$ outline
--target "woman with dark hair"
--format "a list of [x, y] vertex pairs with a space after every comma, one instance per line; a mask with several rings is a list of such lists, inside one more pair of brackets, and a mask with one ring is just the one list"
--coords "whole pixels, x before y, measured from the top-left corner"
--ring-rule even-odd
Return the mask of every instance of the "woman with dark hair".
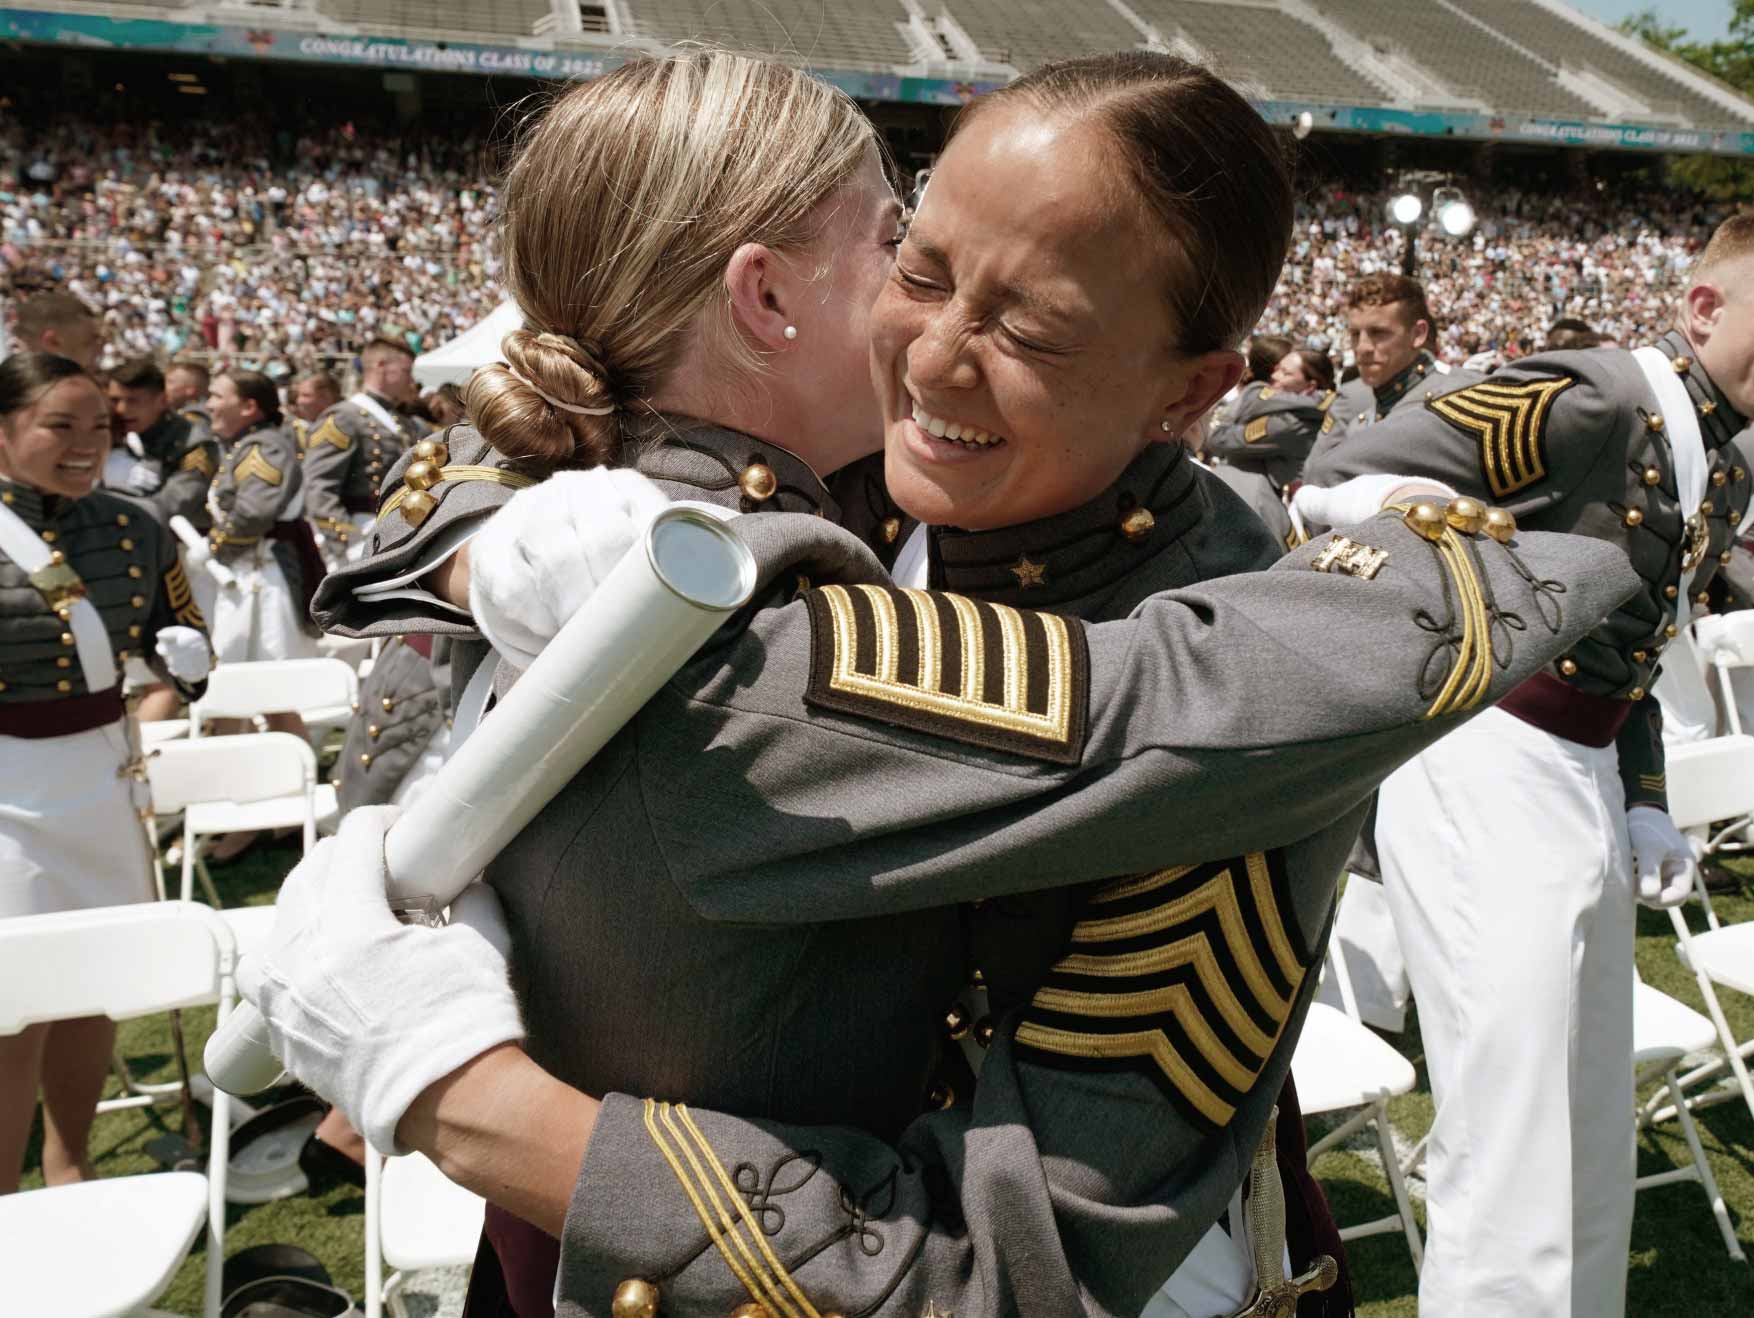
[[[131, 714], [122, 701], [122, 662], [137, 655], [186, 699], [198, 696], [210, 666], [209, 646], [172, 538], [141, 504], [96, 488], [111, 443], [108, 405], [98, 385], [76, 362], [52, 354], [26, 353], [0, 361], [0, 918], [151, 900], [153, 893], [151, 854], [136, 809], [146, 804]], [[0, 1193], [16, 1189], [40, 1082], [45, 1102], [43, 1174], [50, 1185], [92, 1178], [85, 1142], [111, 1054], [114, 1022], [97, 1017], [36, 1027], [0, 1039]]]
[[1334, 390], [1336, 377], [1332, 359], [1313, 347], [1292, 348], [1275, 367], [1269, 380], [1272, 386], [1287, 393], [1306, 395], [1320, 395]]
[[[1272, 291], [1290, 225], [1291, 189], [1272, 132], [1230, 88], [1184, 60], [1136, 53], [1050, 66], [973, 106], [944, 154], [870, 319], [889, 491], [933, 528], [888, 576], [863, 544], [819, 517], [750, 516], [737, 523], [763, 566], [762, 604], [725, 629], [489, 868], [511, 932], [515, 1002], [490, 942], [469, 929], [399, 930], [382, 907], [383, 812], [359, 812], [289, 880], [272, 948], [244, 977], [285, 1061], [385, 1147], [417, 1147], [493, 1201], [511, 1312], [651, 1314], [997, 1313], [1136, 1314], [1224, 1211], [1257, 1158], [1312, 988], [1336, 881], [1370, 789], [1390, 767], [1535, 668], [1630, 583], [1608, 556], [1524, 537], [1477, 505], [1412, 504], [1263, 571], [1277, 550], [1175, 441], [1241, 374], [1237, 343]], [[630, 542], [655, 492], [624, 470], [550, 479], [513, 496], [439, 588], [524, 663]], [[493, 382], [492, 411], [560, 402], [592, 419], [651, 410], [605, 355], [552, 321]], [[1496, 653], [1489, 614], [1535, 618], [1513, 652]], [[625, 440], [621, 424], [581, 418], [578, 441]], [[1550, 580], [1570, 589], [1564, 617], [1536, 607]], [[681, 383], [707, 398], [709, 355]], [[558, 1262], [533, 1247], [536, 1227], [559, 1238]], [[393, 955], [397, 992], [367, 981]], [[581, 388], [548, 387], [564, 358]]]

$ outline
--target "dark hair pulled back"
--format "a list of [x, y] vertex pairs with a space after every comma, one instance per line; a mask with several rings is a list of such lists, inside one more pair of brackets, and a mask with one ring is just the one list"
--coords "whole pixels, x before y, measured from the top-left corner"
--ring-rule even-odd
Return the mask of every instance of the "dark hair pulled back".
[[0, 416], [11, 415], [32, 404], [42, 392], [65, 379], [84, 378], [96, 383], [84, 368], [70, 359], [56, 354], [40, 352], [16, 353], [0, 363]]

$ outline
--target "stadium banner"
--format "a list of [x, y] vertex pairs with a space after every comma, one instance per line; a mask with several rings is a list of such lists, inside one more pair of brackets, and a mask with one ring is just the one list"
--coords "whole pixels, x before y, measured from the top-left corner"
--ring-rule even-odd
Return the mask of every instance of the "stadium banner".
[[[90, 14], [0, 8], [0, 40], [80, 49], [173, 53], [359, 67], [564, 80], [590, 80], [604, 75], [635, 55], [603, 51], [384, 37], [148, 19], [122, 19]], [[1416, 111], [1289, 101], [1256, 101], [1257, 108], [1271, 123], [1290, 124], [1307, 110], [1319, 130], [1374, 135], [1423, 136], [1625, 150], [1754, 156], [1754, 132], [1693, 130], [1448, 111]], [[815, 70], [816, 75], [865, 102], [957, 105], [1001, 84], [909, 76], [873, 71]]]

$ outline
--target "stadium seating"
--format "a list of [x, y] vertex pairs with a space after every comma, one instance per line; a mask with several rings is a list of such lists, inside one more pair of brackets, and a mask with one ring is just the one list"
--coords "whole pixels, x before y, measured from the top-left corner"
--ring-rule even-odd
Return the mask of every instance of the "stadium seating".
[[1052, 59], [1141, 46], [1142, 35], [1116, 11], [1104, 3], [1065, 4], [1059, 0], [950, 0], [947, 9], [990, 61], [1009, 64], [1022, 73]]
[[1378, 0], [1316, 0], [1316, 7], [1374, 47], [1401, 50], [1460, 93], [1478, 97], [1497, 110], [1527, 112], [1569, 118], [1597, 118], [1595, 107], [1561, 87], [1555, 79], [1557, 69], [1530, 58], [1505, 41], [1497, 40], [1463, 17], [1433, 4], [1385, 5]]
[[911, 62], [910, 49], [897, 24], [905, 23], [908, 14], [896, 0], [879, 0], [858, 4], [825, 3], [821, 0], [641, 0], [628, 6], [632, 22], [628, 34], [664, 42], [701, 41], [778, 57], [812, 67], [881, 70]]
[[1528, 0], [1452, 0], [1454, 6], [1478, 17], [1521, 44], [1552, 55], [1565, 65], [1589, 68], [1649, 106], [1654, 114], [1675, 114], [1700, 127], [1737, 125], [1739, 121], [1731, 111], [1686, 86], [1677, 78], [1668, 77], [1611, 44]]
[[536, 20], [552, 11], [548, 0], [496, 0], [492, 3], [482, 3], [478, 0], [321, 0], [320, 9], [324, 14], [370, 32], [388, 29], [407, 29], [420, 32], [449, 32], [520, 36], [531, 36]]
[[1205, 2], [1201, 0], [1139, 0], [1133, 8], [1167, 36], [1177, 30], [1194, 44], [1211, 53], [1218, 68], [1228, 75], [1257, 83], [1279, 98], [1369, 104], [1382, 101], [1382, 93], [1332, 53], [1325, 36], [1300, 20], [1273, 7]]

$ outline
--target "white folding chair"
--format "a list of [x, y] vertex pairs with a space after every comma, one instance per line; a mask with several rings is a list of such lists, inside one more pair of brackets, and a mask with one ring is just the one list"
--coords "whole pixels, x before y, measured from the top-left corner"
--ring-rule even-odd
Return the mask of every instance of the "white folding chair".
[[183, 813], [181, 900], [190, 900], [195, 873], [199, 869], [209, 898], [217, 908], [219, 903], [196, 852], [199, 838], [209, 835], [301, 825], [305, 851], [314, 845], [318, 820], [324, 812], [335, 813], [334, 788], [316, 784], [316, 758], [307, 741], [288, 733], [270, 732], [165, 743], [146, 754], [146, 769], [154, 813]]
[[319, 655], [340, 660], [357, 672], [362, 664], [369, 660], [375, 653], [376, 642], [369, 638], [354, 638], [326, 634], [318, 640]]
[[[365, 1318], [380, 1318], [386, 1304], [395, 1318], [408, 1318], [401, 1293], [408, 1274], [420, 1269], [469, 1264], [475, 1259], [484, 1220], [485, 1200], [447, 1179], [426, 1157], [416, 1154], [387, 1159], [368, 1146], [366, 1160], [365, 1227]], [[383, 1271], [386, 1263], [393, 1271], [386, 1281]]]
[[[219, 1315], [230, 1125], [228, 1095], [214, 1092], [206, 1174], [179, 1172], [110, 1178], [0, 1197], [0, 1273], [6, 1312], [36, 1317], [133, 1313], [151, 1303], [167, 1287], [206, 1220], [205, 1318]], [[200, 905], [179, 901], [0, 919], [0, 1033], [15, 1033], [32, 1024], [100, 1015], [119, 1020], [217, 1002], [222, 1021], [235, 1003], [235, 954], [230, 933], [216, 913]]]
[[[1721, 1076], [1726, 1063], [1734, 1081], [1687, 1100], [1694, 1109], [1733, 1099], [1738, 1091], [1754, 1116], [1754, 1082], [1750, 1081], [1747, 1060], [1754, 1052], [1754, 1040], [1739, 1044], [1729, 1026], [1716, 992], [1719, 986], [1754, 995], [1754, 922], [1728, 926], [1720, 924], [1702, 881], [1694, 889], [1705, 910], [1707, 931], [1692, 933], [1681, 907], [1670, 908], [1669, 915], [1678, 940], [1677, 956], [1694, 975], [1724, 1054], [1723, 1060], [1692, 1070], [1679, 1079], [1683, 1093], [1707, 1078]], [[1696, 839], [1696, 851], [1709, 851], [1704, 836], [1712, 822], [1747, 815], [1754, 806], [1754, 736], [1737, 734], [1670, 749], [1667, 758], [1669, 808], [1676, 826]], [[1654, 1113], [1654, 1119], [1666, 1119], [1667, 1109]]]
[[200, 737], [203, 720], [224, 718], [247, 719], [279, 712], [298, 713], [309, 727], [347, 723], [358, 700], [358, 679], [352, 666], [339, 658], [317, 658], [219, 664], [211, 673], [203, 696], [190, 710], [191, 737]]
[[1754, 614], [1746, 611], [1702, 618], [1694, 623], [1695, 639], [1716, 676], [1731, 735], [1742, 735], [1744, 730], [1733, 684], [1733, 675], [1736, 669], [1754, 668]]
[[[1681, 1181], [1696, 1181], [1703, 1189], [1731, 1259], [1746, 1261], [1688, 1107], [1683, 1100], [1678, 1070], [1684, 1057], [1711, 1048], [1717, 1036], [1712, 1022], [1677, 1000], [1639, 981], [1635, 984], [1634, 1015], [1634, 1065], [1639, 1088], [1660, 1078], [1691, 1155], [1685, 1166], [1636, 1178], [1635, 1189], [1643, 1190]], [[1651, 1112], [1640, 1113], [1640, 1128], [1653, 1124]]]
[[1423, 1245], [1405, 1178], [1405, 1168], [1394, 1146], [1387, 1100], [1412, 1090], [1418, 1077], [1411, 1063], [1358, 1019], [1356, 1000], [1341, 949], [1330, 943], [1328, 962], [1340, 986], [1343, 1011], [1318, 1001], [1311, 1004], [1291, 1062], [1299, 1103], [1305, 1116], [1358, 1109], [1355, 1113], [1310, 1146], [1308, 1156], [1311, 1167], [1319, 1156], [1367, 1125], [1374, 1125], [1381, 1160], [1397, 1212], [1378, 1219], [1341, 1228], [1339, 1234], [1343, 1242], [1399, 1230], [1405, 1235], [1416, 1271], [1423, 1265]]

